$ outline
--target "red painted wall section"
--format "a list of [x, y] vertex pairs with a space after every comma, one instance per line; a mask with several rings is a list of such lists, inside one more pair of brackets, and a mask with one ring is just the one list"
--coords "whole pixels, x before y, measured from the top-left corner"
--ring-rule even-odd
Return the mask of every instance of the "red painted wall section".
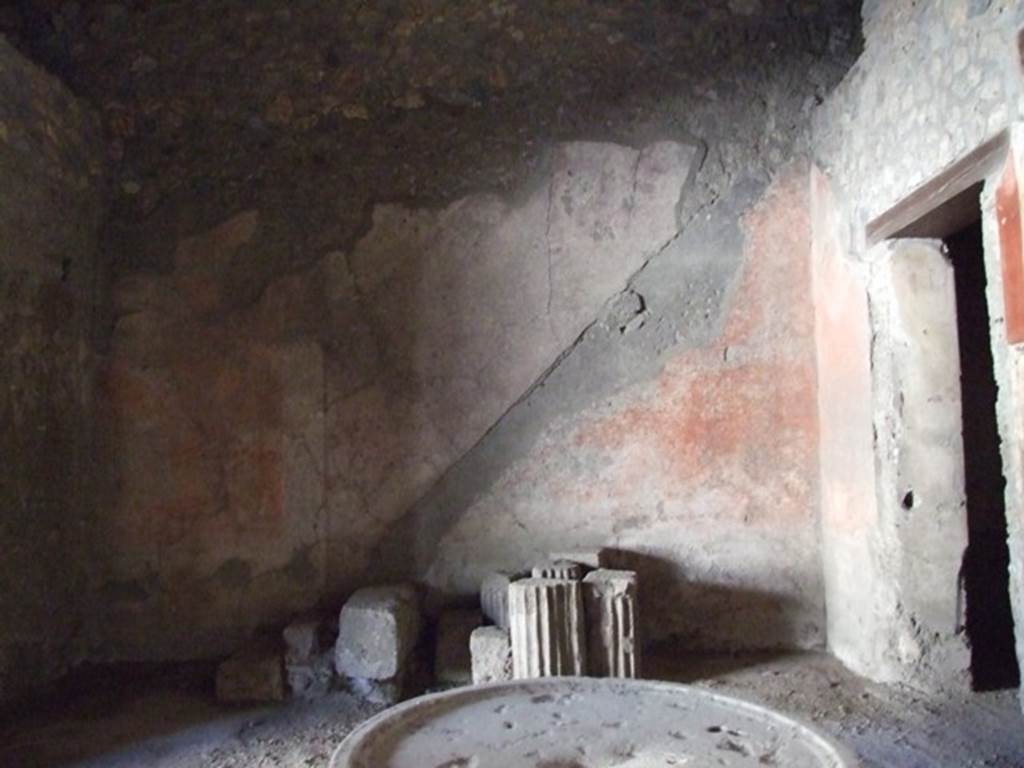
[[839, 234], [840, 222], [826, 177], [815, 169], [811, 180], [815, 202], [815, 225], [813, 298], [816, 316], [815, 340], [819, 391], [823, 524], [839, 530], [864, 529], [874, 525], [876, 518], [874, 469], [872, 387], [870, 363], [870, 324], [866, 286], [846, 257]]
[[825, 584], [829, 649], [851, 668], [867, 674], [877, 671], [879, 622], [886, 621], [885, 591], [878, 586], [874, 540], [878, 517], [874, 453], [870, 318], [865, 274], [848, 259], [844, 236], [849, 224], [836, 203], [828, 177], [813, 168], [811, 176], [813, 246], [812, 261], [817, 366], [820, 454], [822, 570]]
[[103, 461], [110, 474], [112, 505], [103, 518], [101, 564], [104, 638], [113, 656], [153, 658], [229, 652], [250, 629], [307, 606], [317, 599], [319, 578], [316, 548], [322, 494], [318, 416], [323, 397], [322, 360], [317, 347], [257, 338], [250, 317], [235, 318], [226, 310], [224, 271], [238, 251], [256, 235], [256, 213], [243, 213], [211, 231], [180, 241], [172, 273], [137, 276], [117, 282], [114, 293], [116, 320], [108, 361], [100, 381], [108, 440]]
[[514, 464], [445, 536], [428, 576], [442, 589], [467, 590], [484, 569], [514, 565], [546, 551], [598, 544], [618, 550], [626, 565], [640, 571], [642, 605], [654, 619], [645, 628], [652, 640], [672, 635], [693, 648], [816, 646], [824, 643], [824, 604], [818, 538], [818, 435], [813, 309], [811, 303], [809, 198], [806, 166], [783, 173], [741, 221], [745, 236], [741, 271], [734, 279], [717, 340], [703, 347], [678, 350], [655, 379], [631, 386], [573, 416], [555, 420], [525, 457]]
[[[769, 523], [811, 520], [816, 506], [816, 483], [796, 480], [799, 475], [816, 477], [817, 427], [813, 332], [808, 266], [809, 224], [803, 178], [791, 178], [773, 188], [746, 218], [746, 267], [724, 330], [718, 343], [675, 356], [658, 380], [652, 395], [578, 431], [576, 444], [627, 456], [638, 445], [649, 445], [661, 459], [658, 469], [664, 490], [682, 494], [695, 486], [733, 485], [741, 503], [724, 511], [748, 522]], [[761, 488], [778, 487], [772, 504], [752, 504], [742, 489], [749, 484]], [[608, 490], [628, 497], [629, 488]], [[778, 483], [780, 477], [788, 477], [794, 482]]]
[[[999, 395], [1000, 429], [1007, 497], [1006, 504], [1010, 558], [1010, 594], [1015, 626], [1017, 658], [1024, 669], [1024, 507], [1021, 490], [1024, 485], [1024, 407], [1020, 404], [1024, 391], [1024, 348], [1019, 343], [1024, 340], [1024, 239], [1021, 220], [1024, 201], [1019, 180], [1024, 172], [1024, 135], [1017, 126], [1011, 133], [1011, 149], [993, 196], [996, 233], [998, 237], [998, 253], [1003, 281], [1004, 316], [1006, 325], [1006, 347], [999, 349], [998, 336], [993, 332], [994, 354]], [[986, 227], [986, 250], [989, 246], [990, 227]], [[983, 209], [983, 216], [992, 217], [992, 208]], [[991, 258], [986, 258], [986, 266], [991, 267]]]
[[1002, 267], [1007, 341], [1011, 344], [1024, 343], [1024, 250], [1022, 244], [1020, 201], [1014, 159], [1011, 153], [996, 193], [996, 207], [998, 219]]

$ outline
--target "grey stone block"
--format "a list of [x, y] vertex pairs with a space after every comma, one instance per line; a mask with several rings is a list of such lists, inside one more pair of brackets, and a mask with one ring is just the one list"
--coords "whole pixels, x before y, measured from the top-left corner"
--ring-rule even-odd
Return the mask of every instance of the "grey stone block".
[[343, 607], [339, 619], [339, 634], [335, 648], [335, 665], [339, 674], [349, 677], [370, 680], [388, 680], [400, 676], [409, 657], [419, 640], [422, 623], [418, 596], [414, 588], [408, 585], [365, 588], [356, 592]]
[[513, 673], [512, 650], [509, 632], [499, 627], [478, 627], [472, 633], [469, 640], [472, 671], [472, 683], [479, 684], [512, 680]]
[[330, 691], [335, 680], [333, 648], [329, 641], [330, 632], [327, 623], [319, 616], [307, 616], [294, 621], [283, 630], [283, 637], [286, 649], [284, 658], [287, 682], [292, 695], [304, 698], [315, 698], [324, 695]]

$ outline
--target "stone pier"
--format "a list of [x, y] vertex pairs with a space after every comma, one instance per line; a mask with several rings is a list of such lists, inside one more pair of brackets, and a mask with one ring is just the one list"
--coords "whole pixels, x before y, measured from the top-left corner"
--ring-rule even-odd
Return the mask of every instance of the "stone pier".
[[589, 573], [582, 582], [585, 607], [588, 624], [588, 671], [591, 676], [604, 677], [635, 678], [639, 676], [640, 654], [638, 631], [637, 579], [636, 572], [600, 569]]
[[532, 578], [514, 582], [509, 588], [509, 613], [513, 659], [513, 674], [516, 679], [569, 675], [584, 675], [586, 670], [586, 644], [581, 582], [565, 579]]

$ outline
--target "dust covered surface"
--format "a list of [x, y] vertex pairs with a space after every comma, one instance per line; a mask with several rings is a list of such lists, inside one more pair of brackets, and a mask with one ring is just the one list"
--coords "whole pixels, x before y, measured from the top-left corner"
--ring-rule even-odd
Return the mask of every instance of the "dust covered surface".
[[[379, 710], [342, 693], [312, 703], [292, 704], [268, 710], [228, 710], [218, 707], [200, 686], [163, 682], [116, 693], [94, 694], [72, 700], [61, 712], [14, 720], [0, 735], [0, 765], [117, 768], [140, 765], [156, 768], [223, 768], [247, 766], [326, 767], [333, 750], [353, 728]], [[785, 656], [697, 656], [662, 647], [651, 659], [648, 671], [653, 677], [695, 684], [768, 706], [813, 724], [857, 753], [865, 768], [924, 766], [931, 768], [1019, 768], [1024, 762], [1021, 716], [1014, 691], [929, 697], [911, 691], [864, 682], [826, 655], [802, 653]]]

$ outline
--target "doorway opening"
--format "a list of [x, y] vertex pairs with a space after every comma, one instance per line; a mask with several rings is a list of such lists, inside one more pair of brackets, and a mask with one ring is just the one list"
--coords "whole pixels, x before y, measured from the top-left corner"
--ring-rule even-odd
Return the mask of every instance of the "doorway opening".
[[[885, 334], [894, 319], [886, 314], [894, 289], [894, 257], [930, 250], [935, 259], [924, 259], [918, 279], [902, 286], [911, 299], [896, 306], [910, 308], [911, 314], [894, 318], [906, 326], [899, 359], [880, 361], [906, 374], [897, 393], [885, 375], [872, 374], [878, 416], [890, 416], [918, 431], [899, 430], [888, 443], [875, 445], [876, 459], [887, 462], [878, 480], [886, 504], [903, 502], [904, 518], [896, 512], [897, 530], [907, 535], [898, 542], [912, 566], [897, 578], [914, 601], [908, 610], [914, 620], [933, 634], [940, 649], [936, 671], [960, 682], [966, 672], [975, 690], [1019, 688], [1023, 660], [1016, 657], [1010, 585], [1006, 487], [1002, 462], [1000, 426], [996, 414], [998, 379], [1015, 377], [1015, 369], [992, 357], [993, 342], [998, 352], [1010, 337], [991, 335], [986, 286], [986, 261], [994, 265], [996, 253], [985, 253], [981, 225], [997, 224], [1004, 242], [1007, 218], [999, 213], [1010, 155], [1009, 133], [1003, 131], [947, 168], [864, 226], [866, 245], [886, 244], [876, 254], [886, 261], [877, 269], [880, 312], [871, 332]], [[944, 507], [924, 496], [919, 485], [927, 481], [950, 503]], [[902, 671], [908, 679], [926, 678], [932, 673], [907, 663]], [[925, 439], [925, 450], [901, 450], [914, 438]], [[989, 202], [986, 190], [1000, 178], [997, 198]], [[901, 471], [919, 472], [913, 484], [904, 483]], [[900, 395], [895, 415], [890, 413], [889, 395]], [[960, 402], [951, 388], [959, 374]], [[912, 395], [916, 410], [904, 410]], [[903, 401], [909, 383], [917, 388]], [[962, 443], [956, 444], [955, 432], [962, 431]], [[1009, 499], [1011, 514], [1018, 500]], [[958, 357], [943, 354], [956, 349]]]
[[960, 352], [961, 395], [968, 543], [962, 570], [962, 582], [966, 604], [966, 630], [971, 649], [971, 673], [973, 689], [980, 691], [1013, 688], [1020, 686], [1020, 672], [1015, 650], [1014, 628], [1009, 589], [1009, 556], [1005, 502], [1005, 486], [996, 413], [997, 386], [995, 380], [990, 332], [980, 210], [976, 207], [974, 220], [944, 238], [953, 266], [956, 295], [957, 326]]

